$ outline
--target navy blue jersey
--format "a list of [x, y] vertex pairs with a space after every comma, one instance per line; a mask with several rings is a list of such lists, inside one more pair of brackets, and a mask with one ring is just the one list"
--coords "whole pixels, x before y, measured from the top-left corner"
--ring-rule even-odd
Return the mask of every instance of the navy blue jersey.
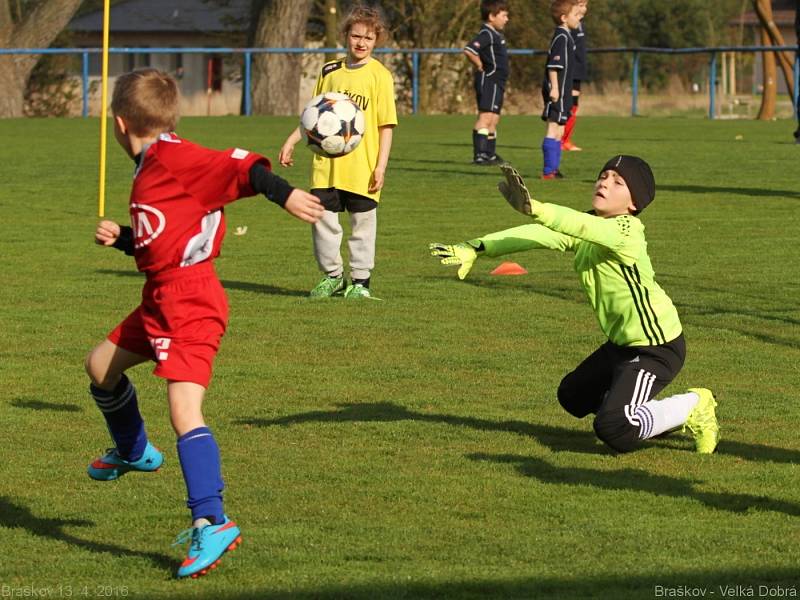
[[586, 31], [582, 21], [577, 28], [571, 31], [575, 44], [575, 68], [573, 74], [573, 80], [586, 81], [588, 73], [587, 54], [587, 44]]
[[483, 72], [486, 77], [491, 77], [497, 85], [503, 83], [508, 79], [509, 68], [506, 41], [503, 35], [488, 24], [484, 24], [476, 37], [463, 49], [479, 57], [483, 66]]
[[550, 89], [549, 71], [553, 70], [557, 71], [559, 95], [562, 100], [567, 95], [571, 95], [575, 69], [575, 42], [570, 32], [567, 28], [559, 26], [555, 30], [550, 46], [546, 63], [543, 85], [543, 95], [548, 97]]

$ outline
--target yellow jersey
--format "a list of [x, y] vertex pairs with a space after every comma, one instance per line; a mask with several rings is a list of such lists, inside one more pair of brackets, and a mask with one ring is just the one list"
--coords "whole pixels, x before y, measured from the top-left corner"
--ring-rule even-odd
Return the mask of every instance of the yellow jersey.
[[398, 125], [394, 96], [394, 82], [390, 71], [373, 57], [365, 65], [350, 68], [344, 59], [326, 63], [323, 67], [316, 84], [314, 95], [335, 92], [347, 94], [365, 113], [365, 132], [359, 145], [350, 154], [332, 159], [316, 155], [313, 160], [311, 188], [336, 188], [364, 196], [379, 202], [380, 192], [368, 193], [372, 173], [377, 165], [379, 150], [379, 127]]

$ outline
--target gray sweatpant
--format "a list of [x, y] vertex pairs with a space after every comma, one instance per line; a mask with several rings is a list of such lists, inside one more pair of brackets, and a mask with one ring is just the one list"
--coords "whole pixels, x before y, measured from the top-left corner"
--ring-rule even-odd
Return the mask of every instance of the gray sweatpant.
[[[370, 277], [370, 273], [374, 266], [377, 225], [377, 208], [365, 212], [349, 213], [351, 232], [348, 242], [350, 262], [350, 279], [366, 279]], [[340, 249], [343, 236], [343, 230], [339, 220], [339, 213], [326, 210], [320, 220], [312, 226], [312, 235], [314, 254], [321, 271], [331, 277], [340, 276], [344, 270], [344, 265]]]

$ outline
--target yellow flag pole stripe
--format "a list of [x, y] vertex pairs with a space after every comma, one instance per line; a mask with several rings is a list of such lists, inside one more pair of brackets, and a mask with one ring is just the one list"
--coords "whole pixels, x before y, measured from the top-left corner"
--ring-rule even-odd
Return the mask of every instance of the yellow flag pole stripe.
[[108, 93], [108, 66], [109, 44], [109, 26], [110, 0], [104, 0], [103, 35], [102, 67], [101, 88], [101, 112], [100, 119], [101, 123], [100, 144], [100, 154], [98, 206], [98, 216], [103, 218], [105, 211], [105, 191], [106, 169], [107, 137], [107, 115]]

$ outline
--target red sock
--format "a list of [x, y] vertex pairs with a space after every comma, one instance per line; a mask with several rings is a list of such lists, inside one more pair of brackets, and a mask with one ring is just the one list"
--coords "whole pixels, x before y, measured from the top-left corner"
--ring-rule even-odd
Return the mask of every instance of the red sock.
[[575, 126], [576, 118], [578, 111], [579, 106], [573, 104], [570, 115], [564, 129], [564, 133], [562, 137], [562, 147], [567, 144], [571, 141], [570, 139]]

